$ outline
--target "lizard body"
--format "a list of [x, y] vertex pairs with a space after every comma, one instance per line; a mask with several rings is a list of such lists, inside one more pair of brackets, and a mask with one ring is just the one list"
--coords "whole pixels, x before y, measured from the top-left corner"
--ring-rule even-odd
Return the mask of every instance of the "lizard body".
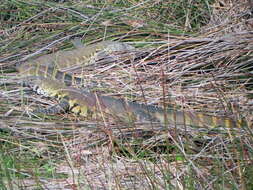
[[211, 127], [219, 126], [228, 127], [241, 126], [241, 122], [225, 117], [218, 117], [209, 115], [202, 113], [195, 113], [180, 111], [170, 108], [165, 110], [162, 108], [154, 106], [135, 103], [122, 100], [107, 96], [101, 96], [73, 87], [73, 80], [76, 84], [80, 84], [81, 79], [60, 71], [60, 69], [68, 66], [88, 64], [91, 58], [99, 52], [102, 51], [122, 51], [131, 50], [133, 47], [117, 42], [101, 42], [93, 45], [82, 47], [69, 51], [60, 51], [53, 54], [45, 55], [20, 65], [17, 68], [22, 77], [26, 77], [26, 82], [36, 91], [41, 94], [52, 97], [56, 97], [60, 100], [60, 104], [46, 109], [36, 110], [39, 112], [52, 114], [67, 110], [85, 116], [96, 114], [96, 115], [109, 114], [122, 120], [127, 121], [156, 121], [178, 125], [208, 126]]
[[86, 65], [93, 61], [99, 54], [104, 53], [109, 54], [116, 51], [129, 51], [135, 48], [124, 43], [118, 42], [108, 41], [104, 41], [98, 43], [86, 46], [80, 46], [79, 42], [75, 42], [76, 49], [65, 51], [59, 51], [55, 53], [50, 54], [39, 57], [33, 60], [27, 61], [26, 63], [18, 65], [16, 68], [18, 72], [19, 72], [21, 76], [42, 76], [46, 78], [50, 78], [58, 80], [63, 82], [69, 86], [74, 83], [78, 85], [82, 82], [82, 79], [61, 71], [61, 69], [68, 67], [80, 65]]
[[241, 121], [235, 121], [227, 117], [220, 117], [209, 115], [202, 113], [193, 113], [185, 111], [179, 111], [172, 108], [167, 108], [165, 112], [163, 108], [151, 105], [140, 104], [123, 100], [124, 99], [118, 99], [108, 96], [101, 96], [85, 91], [71, 87], [69, 87], [62, 83], [58, 81], [46, 78], [40, 77], [42, 78], [37, 78], [31, 83], [38, 88], [42, 88], [44, 93], [48, 96], [53, 97], [57, 97], [63, 105], [59, 106], [53, 106], [49, 108], [38, 110], [36, 111], [44, 113], [52, 114], [64, 111], [71, 111], [75, 113], [86, 117], [95, 115], [99, 116], [103, 114], [108, 114], [121, 120], [126, 122], [139, 121], [151, 121], [164, 123], [168, 123], [173, 125], [182, 126], [186, 125], [208, 127], [216, 127], [220, 126], [225, 127], [241, 127]]

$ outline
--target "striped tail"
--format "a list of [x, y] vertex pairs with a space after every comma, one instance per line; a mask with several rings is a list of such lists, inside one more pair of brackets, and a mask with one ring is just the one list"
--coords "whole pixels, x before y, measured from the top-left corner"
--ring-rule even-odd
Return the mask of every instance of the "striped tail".
[[233, 120], [232, 118], [226, 117], [222, 117], [209, 115], [202, 113], [197, 113], [185, 111], [168, 110], [165, 115], [162, 109], [156, 111], [152, 113], [160, 122], [179, 126], [183, 126], [185, 125], [189, 126], [210, 127], [212, 128], [217, 127], [224, 127], [228, 128], [237, 127], [242, 127], [243, 123], [242, 120]]
[[181, 112], [180, 112], [175, 112], [177, 113], [172, 115], [173, 119], [171, 119], [172, 122], [173, 120], [176, 124], [196, 126], [205, 127], [212, 127], [210, 128], [219, 127], [223, 127], [227, 128], [240, 127], [242, 126], [242, 122], [238, 120], [234, 120], [228, 117], [223, 117], [213, 116], [202, 113]]

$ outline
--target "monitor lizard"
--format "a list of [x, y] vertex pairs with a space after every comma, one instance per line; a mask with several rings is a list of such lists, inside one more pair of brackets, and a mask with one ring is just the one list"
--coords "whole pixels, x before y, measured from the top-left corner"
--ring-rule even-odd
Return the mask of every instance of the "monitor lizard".
[[181, 111], [170, 108], [163, 109], [163, 108], [151, 105], [146, 105], [114, 98], [109, 96], [101, 96], [72, 86], [73, 82], [80, 85], [81, 79], [60, 71], [61, 68], [68, 66], [79, 64], [88, 64], [91, 58], [100, 51], [108, 50], [109, 51], [127, 51], [133, 49], [132, 47], [118, 42], [110, 42], [106, 41], [88, 46], [81, 47], [77, 47], [77, 49], [66, 51], [61, 51], [51, 54], [42, 56], [38, 58], [17, 66], [17, 69], [21, 76], [25, 78], [25, 83], [40, 94], [51, 97], [57, 97], [59, 100], [59, 104], [52, 106], [48, 108], [35, 110], [35, 112], [39, 112], [47, 114], [55, 114], [64, 111], [70, 111], [83, 116], [91, 116], [104, 114], [108, 114], [121, 120], [128, 121], [157, 121], [163, 123], [171, 123], [175, 125], [189, 125], [214, 127], [218, 126], [229, 127], [241, 127], [241, 121], [236, 120], [236, 121], [228, 117], [222, 117], [209, 115], [202, 113], [194, 113], [185, 111]]

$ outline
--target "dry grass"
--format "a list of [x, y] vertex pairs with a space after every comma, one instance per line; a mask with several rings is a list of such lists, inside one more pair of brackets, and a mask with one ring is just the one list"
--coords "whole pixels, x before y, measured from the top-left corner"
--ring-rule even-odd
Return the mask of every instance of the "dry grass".
[[[1, 178], [0, 187], [11, 189], [23, 187], [29, 189], [169, 189], [252, 189], [252, 152], [253, 148], [252, 129], [252, 57], [253, 33], [246, 26], [232, 32], [228, 27], [246, 24], [244, 19], [249, 22], [251, 18], [234, 19], [227, 2], [226, 7], [229, 11], [223, 13], [229, 21], [215, 24], [211, 21], [197, 37], [182, 34], [181, 28], [191, 28], [193, 24], [189, 25], [191, 18], [189, 9], [184, 20], [178, 27], [174, 23], [156, 24], [146, 19], [156, 15], [145, 11], [155, 5], [160, 8], [154, 0], [143, 4], [133, 1], [127, 1], [124, 9], [111, 6], [117, 3], [109, 1], [103, 4], [99, 1], [86, 3], [72, 1], [62, 4], [50, 2], [25, 1], [15, 1], [9, 4], [6, 0], [5, 5], [11, 6], [5, 10], [11, 12], [22, 11], [15, 16], [1, 13], [0, 18], [5, 21], [1, 29], [1, 63], [0, 114], [1, 146], [0, 158]], [[82, 36], [85, 42], [90, 43], [104, 39], [109, 39], [125, 41], [135, 46], [137, 50], [126, 54], [119, 53], [99, 59], [96, 64], [83, 67], [67, 68], [68, 72], [82, 75], [90, 88], [104, 94], [139, 102], [162, 106], [172, 104], [176, 109], [205, 112], [215, 115], [245, 119], [245, 125], [238, 129], [221, 127], [212, 129], [189, 126], [180, 127], [171, 125], [165, 127], [155, 123], [136, 123], [132, 125], [117, 122], [110, 118], [90, 120], [71, 114], [65, 114], [54, 116], [39, 116], [29, 115], [31, 110], [39, 106], [45, 106], [56, 102], [32, 93], [18, 84], [17, 72], [11, 70], [12, 66], [19, 61], [38, 54], [52, 52], [62, 49], [71, 48], [68, 38], [74, 36]], [[246, 0], [239, 12], [244, 13], [247, 9]], [[133, 23], [137, 15], [143, 15], [137, 23]], [[99, 85], [94, 87], [94, 81]]]

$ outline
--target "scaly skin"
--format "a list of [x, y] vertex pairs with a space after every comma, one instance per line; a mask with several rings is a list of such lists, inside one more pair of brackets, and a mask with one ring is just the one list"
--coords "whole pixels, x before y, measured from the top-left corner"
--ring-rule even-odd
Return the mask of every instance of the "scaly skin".
[[69, 74], [60, 71], [60, 69], [73, 66], [82, 65], [86, 65], [93, 61], [92, 60], [96, 58], [97, 54], [104, 52], [108, 54], [115, 51], [127, 51], [135, 49], [131, 46], [123, 43], [110, 41], [104, 41], [98, 43], [86, 46], [81, 47], [78, 45], [77, 49], [66, 51], [59, 51], [55, 53], [42, 56], [33, 60], [28, 61], [25, 63], [17, 66], [16, 68], [22, 77], [31, 76], [42, 76], [46, 78], [50, 78], [58, 80], [63, 82], [69, 86], [74, 84], [79, 85], [81, 84], [82, 80], [81, 78], [77, 78]]
[[189, 112], [177, 111], [172, 108], [167, 109], [165, 113], [163, 108], [150, 105], [139, 104], [132, 102], [128, 102], [121, 99], [116, 99], [112, 97], [106, 96], [101, 96], [78, 89], [71, 87], [67, 86], [61, 82], [47, 78], [42, 77], [38, 78], [39, 77], [31, 79], [30, 85], [35, 86], [42, 89], [48, 96], [53, 97], [57, 97], [60, 101], [60, 106], [58, 105], [45, 109], [38, 110], [36, 111], [48, 114], [53, 114], [65, 111], [71, 111], [75, 113], [83, 116], [88, 117], [100, 116], [104, 114], [108, 114], [118, 119], [126, 122], [141, 121], [151, 121], [164, 123], [168, 123], [173, 125], [182, 126], [187, 125], [205, 127], [216, 127], [220, 126], [225, 127], [241, 127], [241, 121], [236, 121], [236, 122], [229, 118], [225, 117], [218, 117], [205, 114], [201, 113], [193, 113]]
[[212, 116], [201, 113], [193, 113], [173, 110], [173, 108], [167, 109], [164, 113], [164, 109], [154, 106], [147, 106], [147, 105], [124, 101], [124, 100], [106, 96], [100, 96], [76, 88], [70, 87], [73, 83], [80, 84], [81, 80], [70, 75], [59, 71], [59, 69], [70, 66], [88, 64], [91, 58], [97, 53], [102, 50], [115, 51], [122, 51], [131, 49], [130, 47], [114, 42], [102, 42], [90, 46], [82, 47], [69, 51], [60, 51], [53, 54], [42, 56], [17, 67], [17, 69], [23, 77], [26, 77], [26, 83], [42, 94], [52, 97], [57, 97], [60, 101], [60, 105], [53, 106], [48, 109], [42, 109], [36, 111], [48, 114], [52, 114], [64, 111], [71, 111], [83, 116], [108, 114], [125, 121], [158, 121], [164, 123], [168, 123], [180, 126], [186, 125], [214, 127], [218, 126], [229, 127], [241, 127], [241, 122], [236, 120], [236, 122], [229, 118]]

